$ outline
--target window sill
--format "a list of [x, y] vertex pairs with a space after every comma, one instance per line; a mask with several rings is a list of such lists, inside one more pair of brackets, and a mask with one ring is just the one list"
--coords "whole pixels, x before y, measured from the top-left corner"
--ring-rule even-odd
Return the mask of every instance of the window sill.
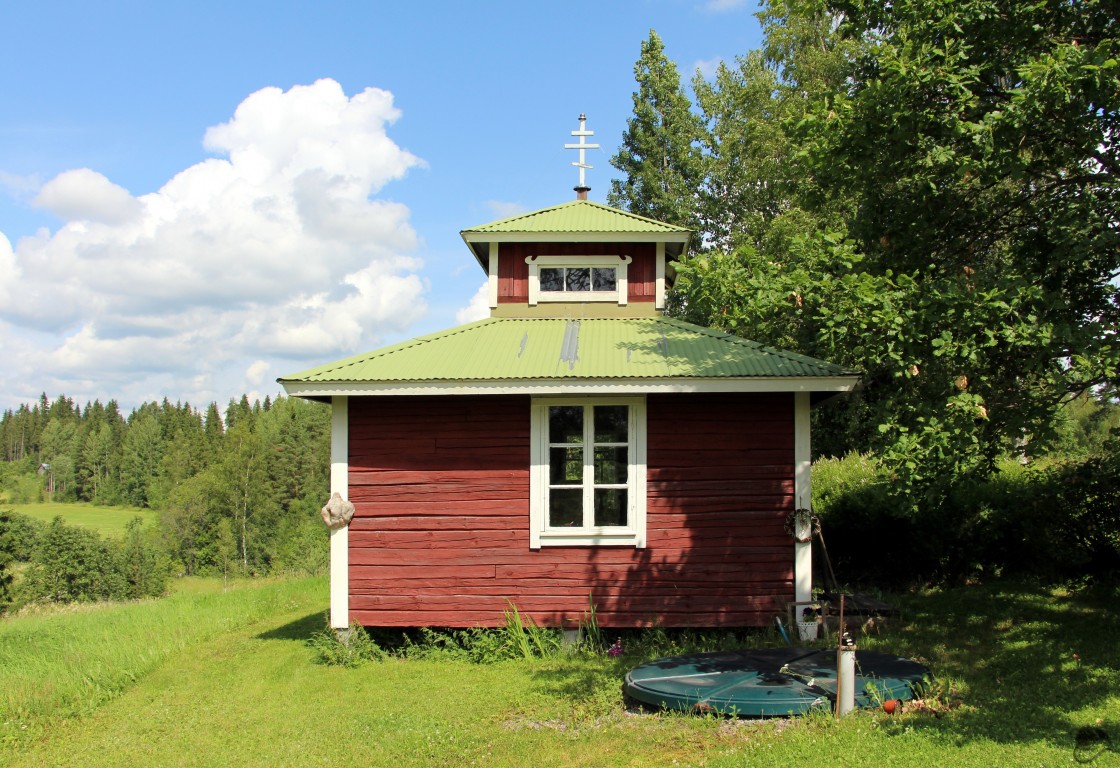
[[645, 544], [640, 540], [639, 533], [628, 530], [615, 533], [591, 532], [568, 532], [552, 531], [542, 532], [539, 536], [539, 547], [560, 546], [628, 546], [642, 548]]
[[540, 291], [537, 297], [537, 303], [564, 302], [574, 303], [585, 302], [606, 302], [619, 303], [619, 294], [615, 292], [581, 292], [577, 291], [561, 292], [551, 292]]

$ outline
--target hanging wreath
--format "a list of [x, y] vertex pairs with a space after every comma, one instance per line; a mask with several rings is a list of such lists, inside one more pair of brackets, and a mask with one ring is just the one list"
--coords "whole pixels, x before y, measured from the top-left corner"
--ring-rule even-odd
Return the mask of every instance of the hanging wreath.
[[787, 515], [785, 522], [785, 530], [797, 543], [809, 543], [815, 534], [820, 533], [820, 522], [818, 517], [812, 514], [811, 510], [804, 508], [798, 508]]

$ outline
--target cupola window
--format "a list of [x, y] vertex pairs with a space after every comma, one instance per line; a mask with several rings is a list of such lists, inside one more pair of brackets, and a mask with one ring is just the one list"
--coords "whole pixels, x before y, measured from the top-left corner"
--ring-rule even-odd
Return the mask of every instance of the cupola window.
[[633, 260], [628, 256], [602, 255], [569, 256], [544, 255], [527, 257], [530, 306], [543, 302], [614, 302], [624, 306], [627, 302], [627, 266]]

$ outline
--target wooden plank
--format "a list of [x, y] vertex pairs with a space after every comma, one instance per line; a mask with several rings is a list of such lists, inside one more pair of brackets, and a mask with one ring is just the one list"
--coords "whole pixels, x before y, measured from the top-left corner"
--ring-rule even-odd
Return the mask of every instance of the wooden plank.
[[[563, 585], [550, 584], [542, 580], [534, 582], [528, 587], [517, 582], [457, 584], [451, 585], [439, 580], [421, 584], [414, 581], [398, 582], [387, 580], [353, 579], [351, 592], [368, 596], [400, 596], [406, 588], [407, 594], [425, 597], [441, 597], [451, 595], [461, 597], [484, 597], [510, 599], [519, 605], [521, 600], [531, 598], [563, 599], [566, 605], [579, 600], [585, 610], [588, 606], [588, 595], [571, 584]], [[689, 605], [709, 602], [722, 606], [740, 603], [745, 600], [790, 594], [789, 585], [766, 585], [762, 584], [742, 585], [722, 588], [698, 584], [688, 591], [678, 591], [671, 585], [662, 585], [658, 588], [644, 591], [642, 597], [664, 601], [688, 601]], [[632, 597], [625, 584], [598, 585], [592, 594], [597, 610], [607, 608]]]
[[654, 300], [656, 291], [655, 275], [656, 271], [656, 254], [647, 252], [630, 253], [632, 260], [627, 269], [628, 295], [628, 302], [648, 302]]
[[491, 547], [507, 545], [528, 545], [528, 532], [515, 528], [507, 528], [498, 530], [484, 531], [405, 530], [403, 531], [367, 530], [351, 532], [351, 547], [382, 547], [396, 549], [419, 549], [473, 547]]
[[[701, 613], [671, 613], [651, 614], [616, 612], [597, 614], [597, 623], [603, 628], [649, 628], [654, 627], [677, 628], [738, 628], [768, 626], [782, 609], [778, 607], [772, 610]], [[368, 627], [406, 627], [423, 626], [456, 628], [479, 627], [500, 627], [505, 625], [504, 614], [493, 611], [416, 612], [412, 611], [351, 611], [351, 617]], [[546, 613], [540, 612], [527, 615], [539, 625], [575, 628], [581, 619], [580, 614]]]
[[[408, 610], [431, 612], [472, 611], [490, 611], [504, 612], [513, 603], [520, 612], [562, 612], [579, 615], [587, 612], [587, 602], [573, 597], [569, 602], [558, 598], [520, 595], [515, 597], [462, 595], [371, 595], [352, 592], [350, 596], [351, 609], [360, 611], [379, 610], [393, 611]], [[702, 600], [698, 597], [690, 600], [687, 608], [692, 611], [717, 613], [727, 611], [765, 610], [780, 603], [772, 596], [753, 598], [739, 598], [726, 605], [718, 600]], [[631, 597], [615, 601], [603, 608], [604, 612], [642, 613], [659, 615], [671, 608], [663, 598]]]
[[[471, 468], [453, 472], [442, 470], [440, 484], [445, 486], [466, 485], [507, 485], [512, 481], [523, 481], [527, 489], [529, 475], [527, 466], [522, 468]], [[369, 486], [422, 485], [430, 482], [430, 471], [370, 468], [353, 473], [360, 484]], [[351, 485], [355, 485], [355, 480], [351, 479]]]
[[348, 570], [351, 578], [360, 579], [379, 580], [393, 578], [406, 578], [412, 573], [418, 577], [433, 578], [476, 578], [493, 580], [497, 572], [497, 566], [491, 564], [463, 565], [428, 565], [411, 567], [364, 565], [350, 562]]
[[518, 512], [517, 514], [504, 516], [498, 515], [481, 516], [477, 515], [462, 516], [454, 515], [425, 515], [422, 523], [417, 521], [416, 516], [377, 516], [355, 517], [350, 526], [351, 532], [363, 530], [417, 530], [423, 526], [446, 531], [459, 530], [463, 531], [517, 529], [523, 527], [526, 513]]
[[[639, 578], [650, 580], [668, 579], [723, 580], [730, 578], [749, 578], [751, 574], [777, 579], [792, 579], [792, 557], [791, 562], [786, 566], [719, 563], [700, 563], [653, 565], [642, 564]], [[496, 578], [562, 578], [569, 577], [582, 578], [592, 582], [598, 577], [610, 579], [615, 572], [591, 565], [546, 563], [542, 564], [518, 564], [502, 563], [496, 565]], [[637, 578], [631, 573], [630, 578]]]

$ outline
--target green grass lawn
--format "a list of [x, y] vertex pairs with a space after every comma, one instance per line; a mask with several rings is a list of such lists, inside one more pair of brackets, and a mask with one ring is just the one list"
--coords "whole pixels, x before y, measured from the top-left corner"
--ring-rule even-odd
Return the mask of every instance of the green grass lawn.
[[144, 519], [145, 524], [154, 524], [159, 517], [155, 511], [141, 508], [100, 506], [82, 503], [48, 503], [14, 504], [5, 503], [3, 507], [48, 523], [56, 516], [61, 516], [67, 524], [94, 529], [104, 536], [118, 536], [124, 533], [128, 522], [138, 516]]
[[[349, 669], [316, 665], [306, 639], [322, 627], [327, 588], [321, 579], [205, 588], [197, 584], [162, 601], [0, 620], [0, 735], [10, 766], [282, 766], [357, 765], [382, 766], [719, 766], [862, 765], [1046, 766], [1075, 764], [1074, 732], [1099, 720], [1120, 750], [1120, 622], [1108, 603], [1052, 591], [1001, 586], [935, 592], [903, 598], [903, 619], [879, 635], [861, 640], [861, 647], [919, 657], [959, 691], [961, 705], [941, 715], [860, 713], [837, 723], [827, 716], [765, 721], [632, 713], [623, 706], [619, 684], [625, 671], [645, 659], [572, 657], [478, 665], [461, 661], [391, 660]], [[1120, 765], [1120, 752], [1106, 752], [1093, 764]]]

